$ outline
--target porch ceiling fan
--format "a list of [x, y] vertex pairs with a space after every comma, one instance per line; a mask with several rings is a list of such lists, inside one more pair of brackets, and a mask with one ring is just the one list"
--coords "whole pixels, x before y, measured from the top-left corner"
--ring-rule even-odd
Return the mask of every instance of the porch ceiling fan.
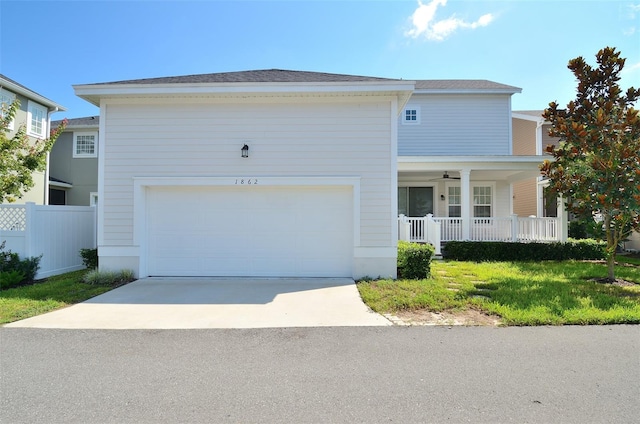
[[443, 180], [460, 180], [460, 177], [453, 177], [449, 175], [448, 171], [444, 171], [444, 172], [442, 176], [443, 177], [435, 178], [428, 181]]

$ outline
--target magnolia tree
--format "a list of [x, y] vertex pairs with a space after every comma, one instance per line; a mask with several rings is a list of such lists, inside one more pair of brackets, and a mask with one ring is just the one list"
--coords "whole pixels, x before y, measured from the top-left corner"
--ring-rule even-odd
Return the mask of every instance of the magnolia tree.
[[556, 147], [548, 146], [546, 150], [554, 156], [554, 161], [545, 161], [541, 168], [542, 174], [548, 178], [552, 190], [567, 198], [567, 209], [580, 216], [591, 216], [601, 219], [607, 243], [606, 252], [609, 281], [615, 280], [614, 268], [616, 248], [629, 233], [630, 229], [640, 229], [640, 116], [634, 105], [640, 95], [640, 89], [630, 88], [624, 93], [618, 84], [625, 60], [615, 48], [606, 47], [596, 54], [597, 67], [592, 67], [581, 57], [570, 60], [568, 66], [578, 80], [577, 95], [563, 110], [553, 101], [544, 112], [543, 117], [551, 123], [550, 136], [559, 137], [560, 141]]
[[10, 105], [2, 105], [2, 111], [0, 123], [0, 203], [7, 202], [14, 202], [27, 191], [34, 186], [33, 171], [44, 171], [46, 166], [46, 158], [55, 141], [66, 125], [66, 120], [57, 128], [51, 131], [49, 138], [45, 139], [31, 139], [27, 134], [25, 124], [21, 125], [12, 137], [9, 137], [10, 133], [9, 126], [13, 119], [20, 104], [16, 98]]

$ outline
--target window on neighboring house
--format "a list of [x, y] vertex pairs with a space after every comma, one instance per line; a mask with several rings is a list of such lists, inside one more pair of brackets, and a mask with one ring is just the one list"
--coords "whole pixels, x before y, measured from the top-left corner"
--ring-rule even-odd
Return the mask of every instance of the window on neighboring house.
[[405, 108], [403, 112], [403, 116], [402, 121], [403, 124], [420, 124], [420, 108], [416, 106], [410, 106]]
[[66, 191], [62, 189], [50, 188], [49, 191], [49, 205], [66, 205]]
[[477, 186], [473, 188], [473, 209], [474, 217], [492, 217], [492, 187], [488, 186]]
[[423, 217], [429, 214], [433, 214], [433, 187], [398, 187], [398, 214], [402, 214], [406, 216], [415, 217]]
[[97, 132], [75, 132], [73, 136], [73, 158], [93, 157], [97, 157], [97, 142], [98, 136]]
[[[0, 118], [4, 119], [9, 108], [11, 104], [16, 100], [16, 95], [3, 89], [0, 89]], [[8, 127], [9, 131], [14, 129], [14, 124], [15, 118], [9, 123]]]
[[448, 217], [461, 217], [461, 188], [458, 186], [448, 186]]
[[29, 135], [43, 138], [45, 137], [46, 123], [46, 118], [47, 112], [46, 108], [34, 102], [29, 101], [28, 108], [28, 118], [27, 116], [28, 131]]

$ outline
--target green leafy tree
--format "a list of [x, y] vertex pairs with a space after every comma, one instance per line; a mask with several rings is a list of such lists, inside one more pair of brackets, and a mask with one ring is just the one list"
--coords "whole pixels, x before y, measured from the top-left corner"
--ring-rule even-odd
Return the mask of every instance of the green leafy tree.
[[49, 138], [45, 139], [33, 139], [28, 136], [25, 123], [20, 126], [11, 138], [9, 127], [20, 105], [19, 100], [15, 99], [10, 105], [1, 105], [2, 109], [0, 124], [0, 203], [7, 202], [14, 202], [27, 191], [34, 186], [33, 171], [45, 171], [47, 154], [51, 149], [56, 139], [66, 126], [66, 120], [57, 128], [51, 131]]
[[625, 60], [615, 48], [607, 47], [596, 53], [598, 67], [592, 67], [581, 57], [570, 60], [568, 66], [578, 82], [576, 99], [570, 102], [565, 109], [559, 109], [555, 102], [551, 102], [542, 115], [551, 123], [550, 136], [559, 137], [560, 141], [557, 147], [549, 146], [546, 150], [554, 156], [554, 161], [545, 161], [541, 168], [542, 174], [549, 179], [551, 189], [567, 198], [567, 209], [580, 216], [601, 218], [607, 244], [606, 251], [609, 281], [615, 280], [614, 270], [616, 247], [629, 233], [630, 228], [640, 229], [640, 116], [634, 105], [640, 95], [640, 89], [630, 88], [624, 93], [618, 84]]

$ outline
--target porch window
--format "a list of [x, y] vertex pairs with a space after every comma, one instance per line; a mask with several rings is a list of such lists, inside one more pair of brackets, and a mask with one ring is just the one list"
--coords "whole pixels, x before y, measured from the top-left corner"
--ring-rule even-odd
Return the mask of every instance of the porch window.
[[473, 188], [473, 199], [474, 217], [492, 217], [492, 187], [488, 186], [477, 186]]
[[461, 217], [461, 188], [458, 186], [448, 186], [448, 217]]
[[415, 217], [422, 217], [428, 214], [433, 214], [433, 187], [398, 187], [398, 214], [402, 214], [406, 216]]

